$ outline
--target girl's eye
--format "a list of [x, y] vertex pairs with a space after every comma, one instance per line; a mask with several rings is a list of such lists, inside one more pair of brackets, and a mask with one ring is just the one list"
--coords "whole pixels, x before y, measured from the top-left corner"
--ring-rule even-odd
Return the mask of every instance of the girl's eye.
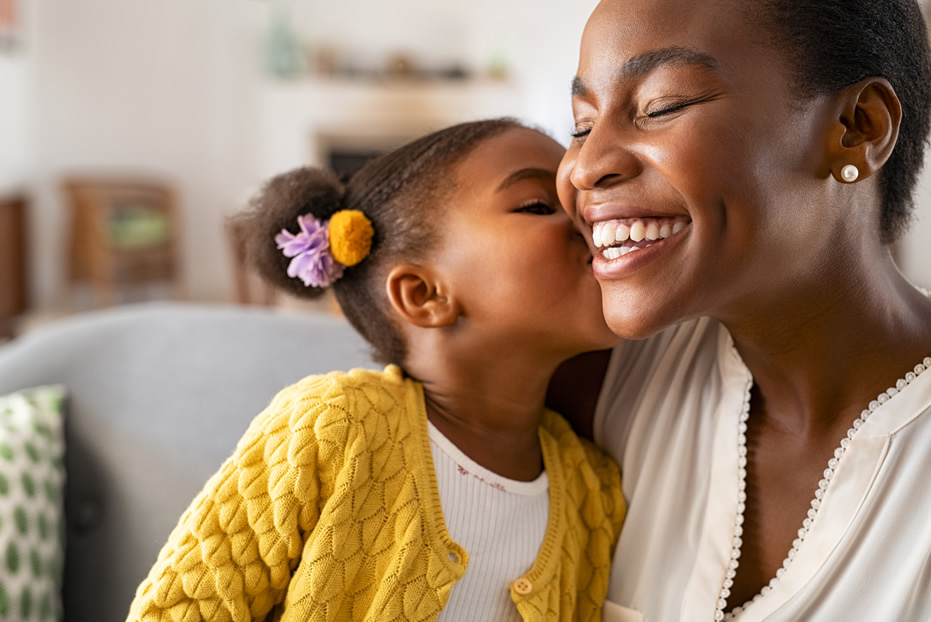
[[515, 211], [519, 213], [525, 213], [541, 215], [546, 215], [555, 213], [555, 209], [547, 203], [535, 199], [534, 201], [523, 204]]
[[570, 132], [571, 138], [576, 139], [580, 139], [586, 137], [591, 132], [591, 128], [589, 127], [587, 128], [577, 128]]

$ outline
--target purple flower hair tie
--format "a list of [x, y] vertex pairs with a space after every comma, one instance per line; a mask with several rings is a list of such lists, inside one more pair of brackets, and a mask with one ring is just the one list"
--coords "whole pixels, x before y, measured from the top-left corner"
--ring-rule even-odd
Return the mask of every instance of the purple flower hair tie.
[[306, 286], [327, 287], [343, 275], [344, 266], [335, 260], [330, 249], [328, 223], [320, 221], [309, 215], [297, 217], [301, 232], [295, 235], [284, 229], [275, 236], [275, 241], [286, 257], [292, 258], [287, 270], [287, 276], [300, 278]]

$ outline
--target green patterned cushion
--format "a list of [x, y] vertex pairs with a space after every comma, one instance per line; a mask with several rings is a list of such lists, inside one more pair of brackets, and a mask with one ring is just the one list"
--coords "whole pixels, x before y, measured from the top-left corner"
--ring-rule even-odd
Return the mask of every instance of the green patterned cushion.
[[63, 421], [64, 387], [51, 385], [29, 389], [0, 397], [0, 620], [35, 620], [52, 621], [61, 619], [60, 588], [64, 554], [63, 537], [64, 436]]

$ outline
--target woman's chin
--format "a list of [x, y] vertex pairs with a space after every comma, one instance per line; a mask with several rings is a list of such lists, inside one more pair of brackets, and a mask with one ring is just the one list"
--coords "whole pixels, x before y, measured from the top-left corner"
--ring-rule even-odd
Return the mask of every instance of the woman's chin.
[[630, 340], [637, 340], [644, 339], [656, 334], [665, 328], [678, 322], [681, 318], [668, 317], [664, 314], [651, 312], [652, 305], [632, 303], [636, 298], [628, 297], [622, 301], [606, 295], [603, 301], [603, 310], [607, 324], [611, 331], [621, 339]]

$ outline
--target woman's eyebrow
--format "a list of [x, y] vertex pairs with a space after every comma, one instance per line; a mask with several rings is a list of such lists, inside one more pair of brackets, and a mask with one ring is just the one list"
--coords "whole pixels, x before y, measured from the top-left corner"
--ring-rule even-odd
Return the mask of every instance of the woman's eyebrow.
[[513, 172], [504, 179], [495, 190], [495, 192], [500, 192], [513, 185], [526, 179], [541, 179], [545, 181], [555, 182], [556, 175], [554, 171], [540, 168], [524, 168]]
[[[694, 65], [717, 72], [719, 66], [715, 58], [708, 54], [694, 49], [680, 46], [671, 46], [641, 53], [626, 60], [617, 72], [617, 79], [622, 79], [645, 76], [659, 67], [668, 66], [675, 66]], [[581, 77], [577, 76], [572, 79], [571, 90], [572, 96], [584, 96], [589, 91]]]

